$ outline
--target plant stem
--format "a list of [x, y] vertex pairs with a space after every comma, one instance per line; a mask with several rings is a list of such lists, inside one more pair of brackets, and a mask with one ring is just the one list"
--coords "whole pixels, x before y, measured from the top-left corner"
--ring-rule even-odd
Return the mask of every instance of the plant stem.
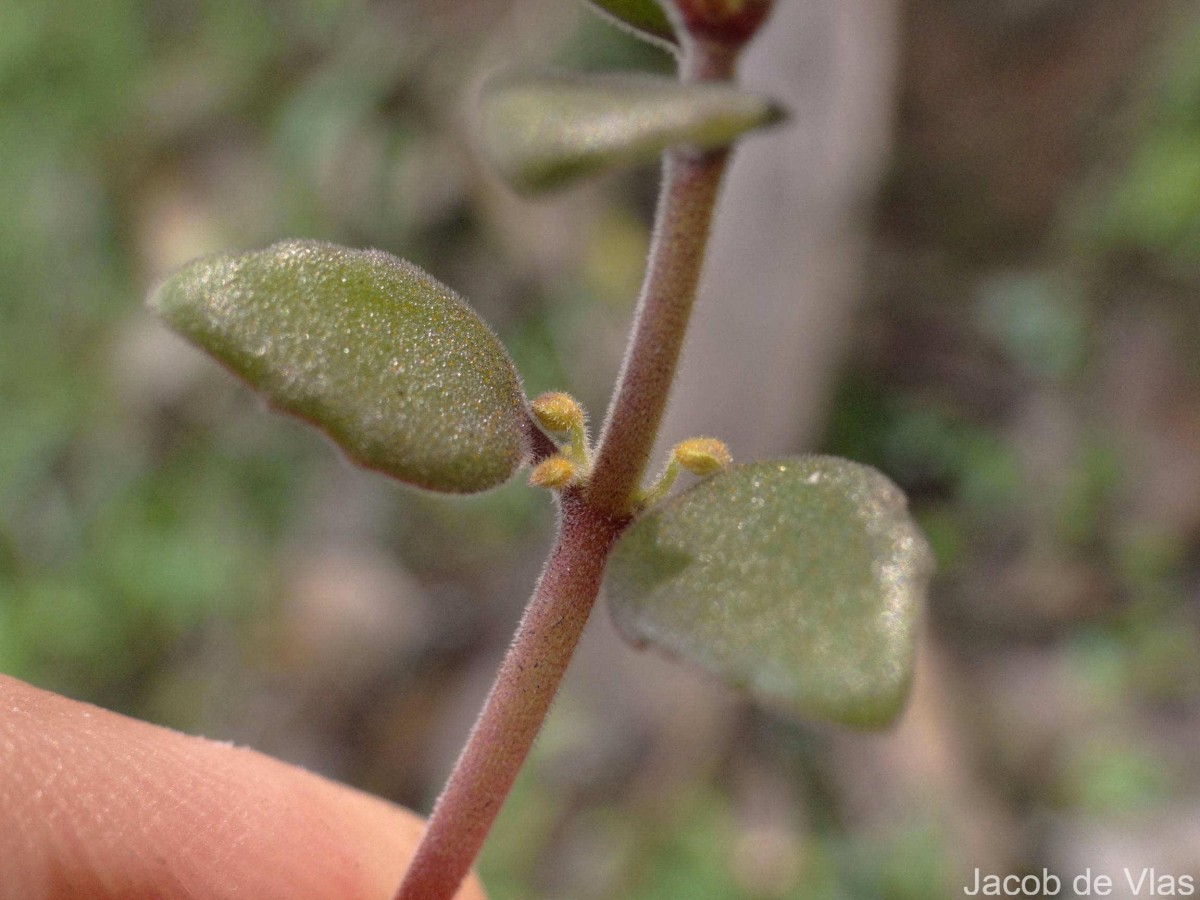
[[[648, 463], [676, 371], [704, 259], [705, 248], [716, 199], [729, 156], [729, 150], [700, 153], [691, 148], [681, 147], [667, 151], [648, 269], [639, 300], [632, 336], [599, 442], [593, 474], [588, 487], [589, 501], [615, 515], [628, 511]], [[685, 46], [681, 74], [683, 81], [726, 80], [732, 77], [737, 54], [724, 46], [697, 42]]]
[[[587, 487], [563, 490], [558, 538], [479, 718], [432, 813], [424, 835], [397, 894], [395, 900], [450, 900], [469, 871], [538, 733], [596, 600], [608, 551], [630, 519], [630, 506], [652, 448], [674, 375], [702, 265], [711, 216], [729, 152], [700, 153], [686, 148], [667, 152], [655, 234], [630, 345], [603, 431], [594, 469]], [[681, 78], [686, 81], [731, 79], [738, 50], [715, 44], [685, 41]], [[540, 433], [530, 435], [531, 452], [536, 462], [552, 452], [553, 444]]]
[[441, 900], [451, 898], [469, 870], [538, 733], [598, 594], [603, 566], [609, 549], [627, 521], [606, 516], [583, 502], [577, 490], [564, 492], [558, 538], [482, 711], [449, 780], [433, 810], [427, 828], [395, 900]]

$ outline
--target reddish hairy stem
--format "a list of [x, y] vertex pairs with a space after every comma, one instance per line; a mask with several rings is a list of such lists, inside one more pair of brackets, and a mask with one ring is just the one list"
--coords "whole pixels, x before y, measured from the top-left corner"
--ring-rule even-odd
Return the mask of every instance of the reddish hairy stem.
[[399, 889], [396, 900], [449, 900], [466, 876], [542, 724], [598, 594], [604, 560], [626, 521], [606, 516], [580, 501], [577, 491], [564, 494], [559, 536], [483, 709], [450, 778], [431, 815], [427, 830]]
[[[656, 215], [657, 226], [651, 248], [649, 265], [636, 312], [634, 330], [602, 432], [588, 489], [588, 501], [614, 514], [626, 512], [647, 466], [674, 378], [702, 268], [709, 229], [721, 181], [729, 156], [728, 149], [702, 154], [688, 147], [673, 148], [665, 154], [663, 183]], [[685, 47], [682, 79], [687, 81], [731, 79], [737, 52], [721, 45], [699, 42]]]
[[[609, 549], [629, 520], [628, 510], [654, 442], [675, 371], [702, 264], [712, 212], [729, 152], [702, 153], [680, 148], [667, 153], [655, 236], [629, 348], [604, 428], [589, 486], [563, 491], [559, 536], [480, 716], [431, 815], [425, 833], [394, 900], [450, 900], [471, 867], [539, 731], [595, 602]], [[703, 41], [685, 41], [681, 77], [686, 81], [730, 79], [739, 48]], [[529, 451], [535, 462], [552, 453], [554, 444], [530, 422]]]

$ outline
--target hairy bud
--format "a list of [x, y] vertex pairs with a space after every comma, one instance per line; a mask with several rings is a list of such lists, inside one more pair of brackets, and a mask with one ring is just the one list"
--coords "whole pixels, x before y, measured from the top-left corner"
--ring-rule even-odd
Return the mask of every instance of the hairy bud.
[[540, 395], [531, 402], [531, 410], [539, 425], [551, 432], [568, 432], [584, 427], [584, 412], [579, 403], [571, 396], [563, 392], [548, 392]]
[[703, 477], [724, 470], [732, 464], [732, 458], [728, 446], [718, 439], [700, 437], [685, 440], [677, 444], [672, 451], [674, 457], [682, 468], [696, 475]]
[[576, 464], [562, 455], [555, 455], [544, 460], [533, 469], [529, 478], [529, 485], [550, 489], [558, 489], [568, 486], [576, 479], [578, 472]]

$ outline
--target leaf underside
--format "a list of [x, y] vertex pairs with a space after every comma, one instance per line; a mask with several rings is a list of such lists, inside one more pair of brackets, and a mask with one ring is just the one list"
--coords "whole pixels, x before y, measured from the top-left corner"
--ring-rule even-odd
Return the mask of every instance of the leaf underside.
[[909, 517], [903, 493], [876, 470], [838, 458], [807, 456], [737, 466], [710, 478], [642, 515], [620, 538], [606, 567], [605, 582], [610, 609], [619, 630], [635, 645], [650, 644], [708, 670], [770, 704], [791, 712], [863, 727], [885, 726], [901, 711], [911, 681], [916, 627], [932, 570], [932, 556], [922, 535]]
[[329, 435], [355, 462], [424, 489], [461, 493], [484, 490], [508, 480], [524, 457], [524, 399], [516, 371], [497, 337], [455, 293], [408, 262], [377, 250], [359, 251], [317, 241], [294, 240], [242, 255], [218, 255], [197, 260], [162, 282], [148, 300], [168, 323], [262, 393], [273, 407], [308, 420]]
[[670, 78], [637, 74], [524, 73], [501, 76], [485, 84], [480, 96], [480, 147], [502, 177], [519, 192], [534, 193], [555, 189], [609, 168], [653, 161], [669, 146], [685, 144], [704, 150], [727, 146], [743, 133], [778, 121], [782, 111], [772, 100], [744, 93], [724, 83], [682, 83]]

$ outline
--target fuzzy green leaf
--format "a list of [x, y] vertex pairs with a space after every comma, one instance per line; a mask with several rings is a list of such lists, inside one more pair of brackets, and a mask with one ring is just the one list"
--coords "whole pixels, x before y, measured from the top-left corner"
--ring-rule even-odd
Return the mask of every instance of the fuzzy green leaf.
[[932, 556], [922, 535], [909, 517], [903, 493], [877, 471], [839, 458], [808, 456], [738, 466], [710, 478], [642, 515], [620, 538], [607, 565], [605, 580], [610, 607], [619, 630], [635, 644], [650, 644], [711, 671], [771, 704], [793, 712], [865, 727], [884, 726], [901, 711], [911, 678], [916, 626], [932, 569]]
[[526, 415], [518, 376], [506, 352], [493, 333], [455, 293], [413, 265], [381, 251], [359, 251], [314, 241], [287, 241], [258, 252], [207, 257], [191, 263], [156, 287], [148, 301], [171, 325], [261, 392], [275, 408], [308, 420], [329, 435], [355, 462], [420, 487], [447, 492], [475, 492], [506, 481], [523, 462]]
[[740, 134], [778, 121], [782, 110], [771, 100], [744, 93], [724, 83], [682, 83], [666, 77], [623, 74], [590, 75], [574, 74], [528, 74], [501, 76], [485, 85], [480, 98], [480, 145], [502, 177], [520, 192], [531, 193], [555, 189], [581, 177], [614, 167], [651, 161], [672, 144], [689, 144], [705, 150], [730, 145]]
[[627, 27], [634, 34], [652, 42], [672, 48], [677, 44], [675, 32], [663, 8], [654, 0], [589, 0], [590, 5], [607, 18]]

